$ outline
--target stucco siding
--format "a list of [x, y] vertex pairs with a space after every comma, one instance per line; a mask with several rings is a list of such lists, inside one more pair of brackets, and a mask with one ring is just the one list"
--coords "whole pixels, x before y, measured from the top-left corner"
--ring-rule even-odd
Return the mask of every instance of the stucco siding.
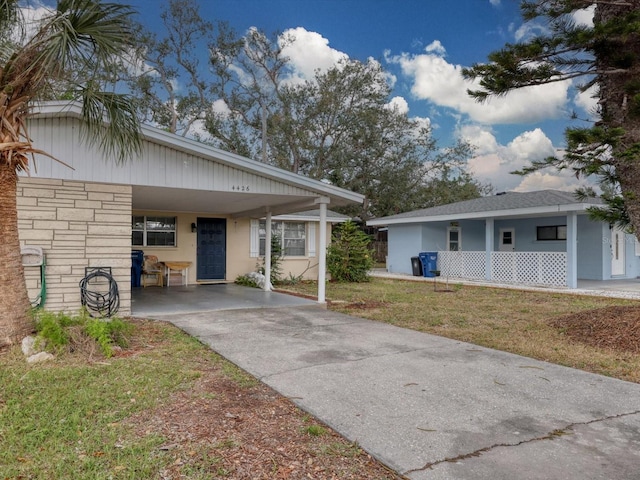
[[[468, 251], [481, 251], [485, 250], [485, 220], [479, 221], [461, 221], [459, 224], [461, 231], [461, 250]], [[446, 228], [445, 231], [445, 246], [444, 250], [446, 250]]]
[[578, 232], [577, 255], [578, 259], [577, 272], [578, 279], [593, 280], [600, 280], [609, 279], [611, 275], [609, 233], [608, 225], [600, 222], [593, 222], [586, 216], [578, 216]]
[[[197, 233], [191, 231], [191, 223], [198, 223], [198, 218], [224, 218], [226, 222], [226, 268], [225, 281], [233, 281], [239, 276], [255, 271], [262, 263], [262, 257], [252, 257], [250, 253], [251, 249], [251, 222], [249, 218], [234, 218], [208, 213], [184, 213], [134, 210], [132, 215], [163, 216], [176, 216], [176, 247], [166, 247], [131, 246], [131, 240], [127, 241], [131, 249], [138, 249], [143, 251], [145, 255], [156, 255], [160, 261], [188, 261], [193, 263], [189, 270], [189, 284], [198, 282], [197, 261]], [[310, 257], [284, 257], [282, 264], [282, 273], [284, 278], [288, 278], [290, 274], [294, 276], [303, 275], [303, 279], [317, 279], [318, 271], [318, 259], [317, 255]], [[331, 230], [331, 225], [327, 224], [327, 246], [330, 242]], [[316, 236], [318, 230], [316, 225]]]
[[636, 239], [635, 235], [625, 235], [626, 265], [626, 276], [629, 278], [640, 278], [640, 257], [636, 254], [640, 252], [636, 251]]
[[430, 229], [422, 233], [425, 229], [423, 225], [419, 224], [409, 224], [407, 225], [395, 225], [389, 226], [388, 233], [388, 251], [387, 268], [389, 272], [410, 274], [412, 273], [411, 262], [411, 257], [416, 256], [425, 249], [422, 236], [429, 237], [431, 233], [435, 233], [436, 229]]

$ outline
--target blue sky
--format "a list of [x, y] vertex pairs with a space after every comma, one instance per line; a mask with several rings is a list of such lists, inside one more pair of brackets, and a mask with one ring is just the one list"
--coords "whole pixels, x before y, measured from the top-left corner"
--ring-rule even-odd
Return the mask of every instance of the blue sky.
[[[497, 191], [513, 190], [526, 191], [545, 188], [572, 189], [578, 184], [571, 175], [548, 171], [535, 174], [524, 179], [507, 173], [527, 164], [530, 160], [543, 158], [561, 150], [564, 144], [563, 132], [566, 127], [578, 125], [569, 118], [574, 111], [582, 118], [588, 118], [596, 102], [586, 94], [578, 96], [573, 84], [566, 82], [520, 90], [503, 98], [495, 98], [484, 104], [478, 104], [466, 94], [466, 89], [474, 86], [462, 80], [459, 69], [486, 60], [489, 53], [544, 29], [543, 24], [523, 24], [519, 9], [519, 0], [198, 0], [202, 17], [211, 21], [226, 20], [239, 34], [254, 26], [267, 33], [286, 32], [295, 34], [295, 46], [287, 52], [301, 77], [310, 77], [315, 68], [326, 68], [343, 56], [364, 61], [371, 58], [380, 62], [390, 75], [394, 91], [393, 103], [407, 110], [409, 115], [430, 123], [441, 147], [445, 147], [460, 137], [476, 146], [476, 154], [469, 162], [469, 170], [481, 181], [491, 183]], [[159, 30], [161, 0], [117, 0], [132, 5], [140, 14], [139, 19], [151, 30]], [[575, 17], [575, 21], [590, 23], [593, 12], [588, 10]]]

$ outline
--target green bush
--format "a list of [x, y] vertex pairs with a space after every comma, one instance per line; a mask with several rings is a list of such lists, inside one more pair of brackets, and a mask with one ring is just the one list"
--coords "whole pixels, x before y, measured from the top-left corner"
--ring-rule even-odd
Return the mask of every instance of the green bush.
[[91, 339], [96, 342], [105, 356], [110, 357], [113, 353], [113, 345], [126, 346], [128, 336], [131, 332], [133, 326], [119, 318], [103, 319], [92, 318], [86, 312], [73, 316], [63, 313], [55, 313], [44, 311], [37, 311], [35, 318], [37, 341], [45, 344], [48, 350], [59, 351], [68, 345], [70, 350], [74, 350], [73, 342], [82, 342], [83, 340], [78, 338], [78, 334], [82, 337]]
[[334, 229], [332, 236], [331, 244], [328, 248], [327, 253], [327, 269], [331, 275], [333, 280], [341, 282], [365, 282], [370, 280], [368, 274], [374, 263], [372, 251], [370, 247], [371, 238], [358, 228], [356, 224], [351, 221], [347, 221]]
[[248, 275], [244, 274], [246, 275], [241, 275], [237, 277], [234, 281], [234, 283], [238, 285], [256, 288], [258, 288], [257, 282], [248, 276]]
[[79, 319], [70, 316], [60, 312], [56, 313], [40, 310], [35, 315], [35, 321], [36, 331], [40, 339], [44, 340], [47, 346], [51, 349], [57, 350], [65, 346], [69, 343], [69, 338], [68, 327], [81, 323]]
[[131, 325], [118, 318], [104, 319], [91, 318], [86, 321], [85, 328], [87, 335], [97, 342], [101, 350], [106, 357], [111, 357], [113, 354], [113, 346], [116, 345], [123, 347], [127, 347], [127, 336], [131, 333], [132, 327]]
[[[271, 266], [270, 279], [272, 286], [280, 282], [282, 275], [282, 271], [283, 249], [280, 236], [276, 234], [272, 234], [271, 241]], [[265, 274], [265, 260], [263, 257], [262, 266], [258, 268], [259, 273]]]

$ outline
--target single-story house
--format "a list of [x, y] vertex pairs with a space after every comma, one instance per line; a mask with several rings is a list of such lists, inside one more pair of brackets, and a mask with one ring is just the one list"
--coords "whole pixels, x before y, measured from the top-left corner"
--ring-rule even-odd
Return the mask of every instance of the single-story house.
[[606, 223], [589, 219], [587, 209], [602, 202], [596, 198], [578, 201], [571, 192], [544, 190], [524, 193], [510, 192], [370, 220], [367, 225], [388, 227], [388, 272], [412, 274], [411, 258], [422, 252], [437, 252], [437, 269], [441, 276], [513, 284], [560, 286], [576, 288], [578, 279], [605, 280], [620, 278], [636, 278], [640, 273], [640, 246], [636, 237]]
[[[326, 273], [326, 247], [330, 237], [331, 223], [345, 220], [342, 216], [333, 215], [327, 208], [362, 203], [362, 195], [237, 155], [149, 126], [142, 126], [143, 146], [140, 156], [121, 165], [81, 139], [81, 104], [66, 102], [48, 102], [38, 106], [30, 117], [28, 127], [33, 146], [70, 165], [64, 165], [43, 155], [37, 155], [29, 176], [21, 175], [17, 192], [20, 245], [42, 247], [46, 260], [47, 309], [73, 311], [80, 307], [79, 283], [85, 276], [86, 268], [110, 267], [120, 293], [120, 315], [130, 314], [132, 250], [141, 250], [147, 255], [156, 255], [160, 261], [189, 263], [186, 280], [190, 284], [234, 281], [239, 276], [255, 270], [258, 263], [270, 250], [269, 233], [280, 235], [284, 249], [283, 273], [324, 280]], [[31, 298], [36, 297], [41, 286], [38, 269], [26, 267], [25, 274]], [[319, 281], [318, 302], [325, 302], [325, 281]]]

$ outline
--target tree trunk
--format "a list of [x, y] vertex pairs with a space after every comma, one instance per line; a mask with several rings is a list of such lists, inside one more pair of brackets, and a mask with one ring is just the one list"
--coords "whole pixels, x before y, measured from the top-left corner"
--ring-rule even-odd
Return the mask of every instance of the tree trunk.
[[[596, 65], [600, 73], [598, 79], [600, 90], [601, 113], [604, 124], [611, 128], [622, 128], [625, 132], [620, 142], [612, 150], [613, 161], [619, 181], [627, 212], [636, 235], [640, 235], [640, 115], [638, 111], [637, 96], [640, 92], [633, 90], [640, 75], [640, 38], [635, 32], [624, 36], [608, 38], [604, 49], [596, 53]], [[640, 1], [633, 1], [616, 3], [612, 2], [597, 3], [594, 19], [596, 25], [621, 18], [625, 15], [640, 9]], [[614, 71], [620, 72], [621, 62], [627, 62], [631, 57], [633, 60], [623, 73], [606, 73]]]
[[33, 331], [33, 323], [29, 314], [30, 305], [25, 282], [18, 232], [16, 190], [18, 177], [14, 167], [0, 161], [0, 324], [0, 348], [19, 342], [22, 338]]

